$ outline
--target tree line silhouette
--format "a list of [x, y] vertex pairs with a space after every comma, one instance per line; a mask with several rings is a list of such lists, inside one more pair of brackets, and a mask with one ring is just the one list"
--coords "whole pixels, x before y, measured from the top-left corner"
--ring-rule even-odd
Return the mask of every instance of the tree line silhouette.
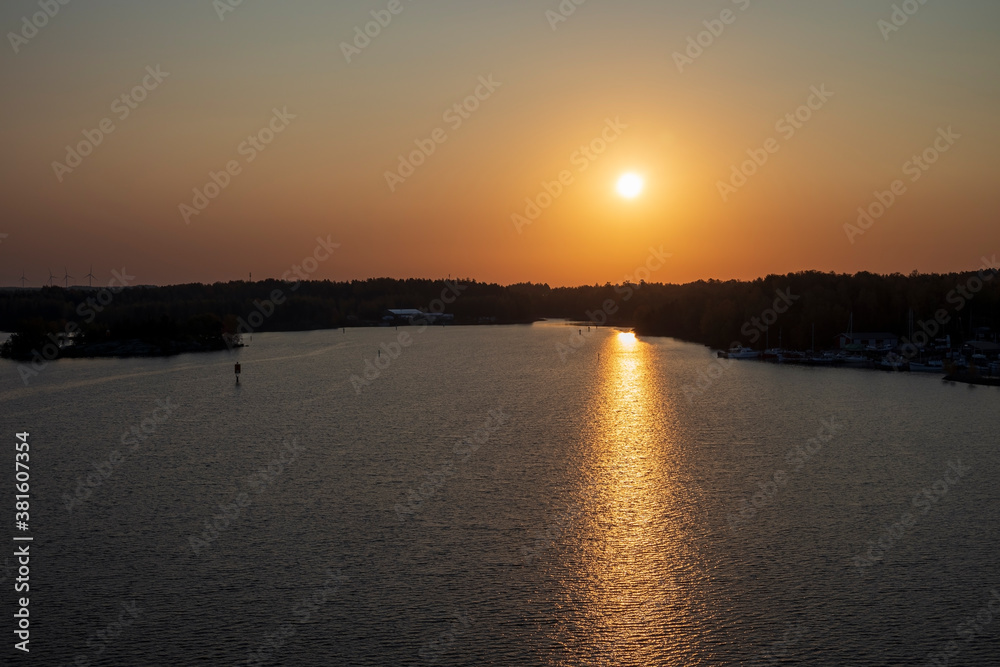
[[[653, 283], [559, 287], [530, 283], [503, 285], [466, 280], [389, 279], [381, 278], [343, 282], [319, 281], [292, 283], [275, 280], [131, 287], [99, 300], [97, 289], [49, 287], [33, 290], [0, 291], [0, 330], [19, 333], [18, 352], [70, 330], [79, 344], [113, 340], [206, 340], [220, 338], [223, 333], [303, 330], [378, 325], [388, 309], [417, 308], [427, 311], [442, 307], [455, 318], [455, 324], [509, 324], [556, 318], [633, 328], [640, 334], [671, 337], [724, 348], [733, 343], [778, 346], [791, 349], [830, 348], [852, 320], [854, 331], [882, 331], [908, 336], [911, 318], [916, 327], [946, 310], [948, 319], [935, 335], [950, 335], [957, 345], [986, 327], [996, 332], [1000, 323], [1000, 282], [994, 272], [934, 274], [840, 274], [809, 271], [742, 281], [700, 281], [681, 285]], [[793, 302], [779, 317], [761, 320], [781, 293]], [[453, 303], [433, 305], [448, 284], [465, 286]], [[5, 356], [17, 356], [8, 344]]]

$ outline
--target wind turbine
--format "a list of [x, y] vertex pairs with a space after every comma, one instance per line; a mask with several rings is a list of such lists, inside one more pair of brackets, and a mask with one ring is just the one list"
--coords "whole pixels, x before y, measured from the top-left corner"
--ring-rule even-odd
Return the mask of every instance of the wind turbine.
[[65, 288], [68, 288], [68, 280], [72, 278], [76, 279], [68, 274], [68, 270], [65, 266], [64, 269], [65, 273], [64, 280], [64, 284]]
[[22, 275], [20, 278], [22, 290], [24, 288], [25, 284], [28, 280], [25, 275], [24, 271], [22, 271]]
[[91, 264], [90, 271], [85, 277], [88, 279], [88, 287], [92, 287], [92, 280], [97, 277], [92, 274], [92, 266]]
[[49, 269], [49, 274], [50, 286], [54, 285], [54, 280], [55, 276], [51, 271], [51, 269]]

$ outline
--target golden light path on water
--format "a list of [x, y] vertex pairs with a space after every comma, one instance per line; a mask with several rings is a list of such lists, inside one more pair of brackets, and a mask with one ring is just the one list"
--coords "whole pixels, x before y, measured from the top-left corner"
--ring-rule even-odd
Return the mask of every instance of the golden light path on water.
[[662, 359], [656, 349], [627, 331], [605, 339], [590, 409], [580, 475], [586, 486], [580, 490], [581, 517], [574, 528], [578, 552], [567, 554], [566, 568], [576, 574], [563, 583], [568, 603], [578, 609], [575, 627], [563, 628], [562, 639], [568, 634], [573, 638], [566, 648], [590, 664], [658, 664], [665, 654], [686, 655], [694, 639], [697, 601], [689, 599], [698, 558], [690, 550], [691, 536], [686, 534], [682, 492], [677, 483], [677, 462], [681, 454], [673, 432], [676, 415], [670, 400], [661, 390]]

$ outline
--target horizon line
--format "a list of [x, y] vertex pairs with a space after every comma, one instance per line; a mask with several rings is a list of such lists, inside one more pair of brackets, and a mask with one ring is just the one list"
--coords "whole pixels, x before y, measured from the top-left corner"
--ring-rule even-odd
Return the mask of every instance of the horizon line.
[[[257, 284], [273, 282], [288, 283], [322, 283], [345, 284], [381, 280], [400, 281], [457, 282], [508, 287], [519, 285], [547, 286], [551, 289], [573, 289], [585, 287], [636, 285], [641, 283], [629, 280], [620, 282], [584, 283], [569, 285], [551, 285], [547, 282], [521, 281], [503, 283], [495, 281], [486, 281], [468, 277], [449, 277], [445, 278], [373, 276], [363, 278], [288, 280], [276, 277], [269, 277], [257, 280], [240, 279], [162, 283], [142, 283], [124, 286], [124, 288], [162, 288], [195, 285], [207, 286], [221, 284], [225, 285], [238, 283]], [[684, 282], [641, 281], [645, 285], [682, 286], [700, 283], [717, 282], [751, 283], [775, 277], [788, 277], [807, 274], [817, 274], [850, 277], [867, 274], [883, 278], [898, 276], [906, 278], [960, 275], [1000, 269], [996, 261], [992, 263], [984, 257], [984, 263], [979, 268], [945, 272], [924, 272], [915, 269], [908, 273], [896, 271], [885, 273], [862, 269], [852, 273], [814, 269], [804, 269], [782, 273], [771, 273], [753, 278], [701, 278]], [[104, 290], [108, 285], [74, 285], [66, 286], [51, 284], [24, 287], [15, 284], [0, 286], [0, 290], [30, 291], [51, 288], [67, 291], [74, 290]]]

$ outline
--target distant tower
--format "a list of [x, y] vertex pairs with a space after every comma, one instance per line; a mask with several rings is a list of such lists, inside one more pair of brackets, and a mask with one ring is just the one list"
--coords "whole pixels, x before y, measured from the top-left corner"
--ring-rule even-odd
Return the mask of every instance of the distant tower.
[[92, 280], [97, 277], [93, 275], [92, 270], [92, 266], [91, 264], [90, 271], [85, 277], [88, 279], [88, 287], [92, 287]]
[[28, 280], [25, 275], [25, 271], [22, 271], [22, 275], [20, 278], [21, 286], [23, 290], [25, 283], [29, 281]]
[[76, 279], [68, 274], [68, 270], [65, 266], [64, 269], [64, 273], [65, 271], [64, 280], [64, 287], [68, 288], [68, 283], [69, 279]]

